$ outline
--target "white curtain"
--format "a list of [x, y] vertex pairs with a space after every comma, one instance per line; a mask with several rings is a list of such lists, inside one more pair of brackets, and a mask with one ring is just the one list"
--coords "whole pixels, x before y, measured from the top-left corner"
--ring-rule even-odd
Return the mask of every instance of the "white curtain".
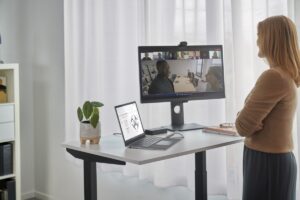
[[[144, 125], [147, 128], [170, 124], [170, 103], [139, 104], [138, 72], [137, 47], [141, 45], [176, 45], [181, 41], [187, 41], [189, 45], [220, 44], [224, 45], [224, 56], [226, 99], [218, 100], [190, 101], [184, 105], [185, 113], [185, 122], [195, 122], [201, 124], [211, 125], [223, 122], [234, 122], [236, 112], [242, 107], [245, 97], [252, 87], [260, 73], [268, 67], [263, 60], [257, 58], [256, 35], [256, 26], [258, 22], [268, 16], [282, 14], [294, 17], [293, 0], [162, 0], [65, 0], [65, 82], [66, 100], [65, 104], [66, 124], [66, 141], [79, 139], [79, 125], [76, 115], [76, 108], [88, 99], [102, 101], [105, 105], [101, 109], [102, 136], [120, 132], [114, 109], [116, 105], [134, 100], [138, 102]], [[207, 151], [208, 189], [209, 194], [226, 194], [231, 199], [241, 199], [242, 183], [242, 157], [243, 145], [239, 144], [224, 148]], [[142, 166], [128, 165], [124, 167], [116, 166], [102, 165], [101, 169], [123, 171], [124, 174], [150, 180], [157, 186], [164, 187], [175, 185], [184, 185], [194, 191], [194, 156], [190, 155]], [[295, 142], [299, 131], [295, 125]], [[296, 143], [295, 153], [298, 158], [298, 148]]]

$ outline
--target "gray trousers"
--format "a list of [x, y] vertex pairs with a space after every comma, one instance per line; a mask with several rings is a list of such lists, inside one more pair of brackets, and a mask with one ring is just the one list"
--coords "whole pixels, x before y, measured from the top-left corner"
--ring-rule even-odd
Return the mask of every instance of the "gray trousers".
[[297, 167], [296, 161], [293, 152], [285, 153], [266, 153], [250, 149], [251, 148], [244, 147], [243, 168], [243, 174], [244, 178], [243, 183], [243, 200], [296, 200], [296, 189]]

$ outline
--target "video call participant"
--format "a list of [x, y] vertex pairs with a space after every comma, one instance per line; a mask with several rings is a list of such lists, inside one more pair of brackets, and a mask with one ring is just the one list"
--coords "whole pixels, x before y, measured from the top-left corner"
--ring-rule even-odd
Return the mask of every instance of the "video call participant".
[[170, 73], [169, 66], [169, 64], [164, 60], [158, 60], [156, 64], [156, 66], [158, 73], [154, 80], [152, 82], [147, 93], [150, 94], [170, 93], [174, 93], [174, 86], [172, 81], [168, 78]]
[[145, 57], [142, 58], [143, 61], [149, 60], [153, 60], [149, 57], [149, 53], [145, 53]]
[[223, 90], [222, 81], [223, 83], [222, 75], [222, 71], [221, 67], [213, 66], [211, 67], [210, 67], [206, 75], [205, 74], [207, 83], [206, 92], [218, 92]]

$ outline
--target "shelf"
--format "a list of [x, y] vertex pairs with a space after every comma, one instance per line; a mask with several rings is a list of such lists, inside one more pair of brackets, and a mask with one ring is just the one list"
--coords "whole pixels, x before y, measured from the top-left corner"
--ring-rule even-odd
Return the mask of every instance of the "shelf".
[[[6, 86], [7, 101], [2, 99], [2, 103], [0, 103], [0, 144], [7, 143], [12, 144], [12, 161], [11, 166], [13, 170], [11, 174], [0, 176], [0, 181], [5, 182], [10, 179], [14, 179], [15, 183], [15, 200], [21, 200], [21, 170], [20, 161], [21, 163], [20, 154], [20, 118], [19, 85], [19, 64], [0, 64], [0, 75], [2, 84]], [[5, 161], [0, 161], [1, 162], [6, 162]], [[3, 91], [2, 96], [3, 98]]]
[[16, 103], [10, 102], [6, 102], [8, 103], [0, 103], [0, 107], [1, 106], [14, 105]]
[[0, 180], [3, 180], [11, 178], [15, 178], [15, 174], [10, 174], [8, 175], [0, 176]]
[[0, 144], [3, 143], [10, 142], [14, 142], [16, 140], [14, 139], [9, 139], [5, 140], [0, 140]]

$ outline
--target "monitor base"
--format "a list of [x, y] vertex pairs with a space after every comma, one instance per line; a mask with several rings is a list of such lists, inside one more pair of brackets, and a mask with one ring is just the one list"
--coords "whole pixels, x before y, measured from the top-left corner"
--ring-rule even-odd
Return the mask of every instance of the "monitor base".
[[201, 125], [194, 123], [188, 123], [190, 124], [185, 124], [178, 126], [171, 125], [167, 126], [163, 126], [163, 128], [165, 128], [170, 131], [184, 131], [193, 130], [202, 129], [206, 127], [206, 126]]

